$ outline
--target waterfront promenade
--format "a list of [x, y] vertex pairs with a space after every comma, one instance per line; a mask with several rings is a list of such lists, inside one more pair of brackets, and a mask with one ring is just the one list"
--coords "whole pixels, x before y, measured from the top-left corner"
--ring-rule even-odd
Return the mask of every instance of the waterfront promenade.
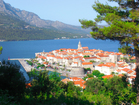
[[30, 72], [32, 68], [33, 69], [35, 68], [33, 67], [32, 66], [27, 64], [25, 60], [26, 59], [20, 59], [18, 60], [25, 70], [26, 72]]
[[[27, 72], [31, 72], [31, 69], [34, 69], [34, 66], [28, 65], [26, 61], [24, 60], [29, 60], [29, 58], [15, 58], [11, 59], [8, 60], [18, 60], [22, 66], [25, 70]], [[50, 71], [55, 72], [55, 71], [61, 74], [61, 76], [70, 77], [74, 77], [70, 74], [71, 73], [65, 70], [58, 69], [58, 70], [51, 68], [46, 68], [46, 70]], [[80, 77], [79, 75], [77, 76], [82, 78], [86, 75], [81, 75]], [[45, 69], [40, 69], [40, 70], [44, 70]], [[38, 71], [39, 71], [39, 70], [38, 70]]]

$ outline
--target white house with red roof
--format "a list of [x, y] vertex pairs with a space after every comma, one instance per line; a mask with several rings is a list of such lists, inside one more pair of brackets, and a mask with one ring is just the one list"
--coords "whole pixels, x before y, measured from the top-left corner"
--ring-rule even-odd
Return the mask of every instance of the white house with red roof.
[[93, 65], [93, 63], [91, 62], [83, 62], [82, 65], [82, 67], [87, 68], [91, 68], [89, 69], [94, 70]]
[[108, 63], [104, 64], [100, 64], [96, 66], [95, 65], [95, 70], [101, 71], [99, 72], [106, 74], [104, 75], [109, 75], [113, 72], [115, 71], [116, 67], [117, 66], [113, 63]]
[[[100, 72], [106, 74], [104, 75], [109, 75], [113, 72], [120, 74], [124, 73], [128, 75], [129, 77], [134, 76], [135, 76], [136, 71], [132, 69], [135, 69], [136, 64], [134, 63], [130, 64], [130, 65], [125, 62], [121, 61], [118, 60], [122, 59], [120, 58], [126, 56], [130, 57], [127, 55], [123, 55], [122, 53], [118, 53], [105, 51], [94, 49], [89, 50], [89, 48], [87, 47], [82, 47], [81, 42], [79, 41], [77, 49], [69, 49], [63, 48], [56, 50], [54, 50], [50, 52], [44, 52], [44, 51], [39, 53], [35, 53], [35, 56], [39, 57], [35, 59], [37, 59], [41, 62], [42, 59], [49, 62], [50, 63], [59, 63], [60, 65], [64, 65], [69, 67], [71, 68], [78, 67], [91, 68], [92, 70], [94, 69], [93, 64], [93, 63], [89, 61], [96, 61], [95, 65], [95, 70], [99, 70]], [[103, 64], [99, 64], [97, 63], [103, 62]], [[88, 57], [84, 58], [85, 55], [90, 57]], [[134, 57], [131, 59], [135, 59], [135, 57]]]
[[101, 61], [101, 58], [96, 57], [96, 56], [92, 57], [87, 57], [82, 59], [86, 62], [94, 61], [98, 62]]

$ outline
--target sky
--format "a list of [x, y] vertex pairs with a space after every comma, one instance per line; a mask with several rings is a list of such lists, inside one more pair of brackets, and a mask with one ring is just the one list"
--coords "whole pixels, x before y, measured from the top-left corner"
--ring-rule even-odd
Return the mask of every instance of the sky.
[[[92, 6], [96, 0], [2, 0], [6, 3], [8, 3], [12, 6], [21, 10], [25, 10], [29, 12], [32, 12], [36, 14], [42, 19], [55, 21], [59, 21], [64, 23], [72, 25], [81, 26], [79, 19], [81, 19], [94, 20], [97, 15], [97, 13], [93, 10]], [[98, 1], [105, 4], [106, 2], [111, 5], [113, 6], [118, 5], [114, 2], [109, 3], [107, 0], [100, 0]], [[104, 25], [106, 24], [102, 22], [101, 24]]]

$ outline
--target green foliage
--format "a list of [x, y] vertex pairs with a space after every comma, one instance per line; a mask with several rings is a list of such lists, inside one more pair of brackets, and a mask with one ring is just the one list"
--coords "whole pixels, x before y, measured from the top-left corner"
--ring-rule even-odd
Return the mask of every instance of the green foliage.
[[49, 75], [49, 79], [53, 81], [60, 82], [61, 78], [59, 74], [55, 71], [56, 72], [51, 72]]
[[0, 90], [0, 105], [17, 105], [17, 102], [12, 100], [15, 98], [13, 96], [9, 96], [8, 91], [4, 90], [6, 91]]
[[97, 78], [95, 78], [88, 80], [86, 83], [86, 91], [91, 92], [93, 94], [97, 94], [101, 91], [105, 91], [106, 89], [104, 85], [104, 82], [101, 80]]
[[106, 84], [107, 90], [113, 92], [114, 93], [119, 91], [124, 88], [126, 88], [128, 83], [127, 84], [126, 77], [127, 76], [124, 76], [121, 78], [117, 76], [113, 76], [115, 77], [108, 79]]
[[119, 103], [122, 103], [123, 102], [127, 104], [128, 103], [132, 102], [132, 103], [136, 102], [136, 98], [134, 97], [136, 97], [136, 93], [132, 91], [132, 88], [130, 87], [126, 88], [123, 88], [122, 91], [121, 90], [119, 97], [118, 95], [119, 101]]
[[[10, 83], [9, 85], [1, 85], [0, 88], [2, 88], [2, 86], [5, 86], [4, 90], [1, 89], [0, 94], [0, 103], [14, 104], [15, 105], [19, 103], [19, 104], [24, 105], [28, 104], [33, 105], [55, 105], [59, 104], [59, 105], [63, 104], [70, 105], [78, 105], [76, 104], [83, 105], [117, 105], [123, 103], [127, 104], [130, 103], [134, 103], [136, 102], [135, 97], [136, 97], [136, 93], [132, 91], [132, 88], [127, 86], [126, 77], [127, 76], [122, 77], [122, 78], [115, 76], [113, 78], [100, 80], [102, 79], [99, 78], [104, 75], [96, 70], [92, 71], [95, 73], [90, 74], [90, 76], [94, 76], [95, 75], [99, 77], [87, 80], [86, 85], [86, 89], [84, 90], [78, 86], [74, 86], [73, 82], [69, 82], [66, 84], [62, 82], [60, 77], [58, 73], [54, 72], [49, 75], [48, 74], [49, 71], [46, 70], [42, 71], [36, 71], [34, 68], [29, 74], [31, 78], [34, 78], [31, 82], [32, 87], [26, 89], [22, 90], [23, 85], [19, 82], [23, 82], [18, 78], [17, 77], [14, 83], [18, 84], [13, 86], [10, 79]], [[15, 71], [13, 75], [11, 72], [6, 72], [6, 78], [8, 83], [9, 79], [7, 76], [15, 75]], [[16, 87], [16, 90], [12, 90], [12, 91], [17, 92], [16, 95], [11, 94], [9, 91], [14, 88], [15, 89]], [[3, 75], [1, 71], [0, 73], [1, 83], [3, 84]], [[17, 94], [18, 93], [18, 98], [20, 95], [20, 100], [14, 100]], [[7, 67], [12, 67], [14, 68], [19, 66], [12, 65]], [[10, 64], [10, 63], [3, 61], [4, 64]], [[22, 87], [18, 86], [18, 90], [16, 85], [21, 85]], [[22, 93], [21, 93], [19, 89], [21, 89]], [[25, 83], [24, 81], [24, 85], [25, 87]]]
[[89, 62], [95, 63], [97, 61], [92, 60]]
[[3, 47], [1, 45], [0, 48], [0, 54], [2, 54]]
[[33, 65], [32, 61], [26, 60], [28, 64], [32, 66]]
[[23, 75], [20, 71], [20, 67], [18, 65], [14, 64], [11, 63], [7, 61], [3, 61], [4, 64], [1, 66], [0, 67], [0, 89], [6, 91], [8, 91], [8, 94], [11, 96], [15, 96], [13, 97], [19, 98], [24, 94], [25, 88], [25, 79]]
[[[96, 21], [86, 20], [79, 20], [82, 25], [83, 28], [87, 28], [91, 27], [92, 31], [92, 32], [89, 33], [91, 34], [93, 38], [98, 39], [106, 40], [108, 39], [113, 40], [117, 40], [119, 41], [121, 45], [121, 49], [119, 49], [121, 52], [126, 53], [132, 53], [128, 51], [133, 51], [133, 49], [129, 44], [135, 43], [133, 45], [135, 49], [139, 50], [138, 43], [139, 45], [139, 43], [137, 40], [138, 36], [137, 33], [139, 33], [139, 27], [138, 22], [139, 24], [138, 17], [139, 13], [138, 12], [135, 8], [137, 8], [136, 5], [137, 5], [135, 1], [128, 0], [126, 2], [119, 0], [108, 0], [110, 1], [114, 1], [121, 5], [120, 7], [116, 7], [116, 6], [113, 7], [107, 4], [103, 4], [98, 1], [92, 6], [95, 11], [99, 13], [98, 14], [95, 20]], [[110, 25], [107, 27], [100, 27], [99, 28], [98, 23], [102, 21], [104, 21], [108, 23]], [[128, 8], [128, 6], [132, 9], [130, 11], [126, 8]], [[123, 10], [123, 6], [124, 8], [126, 10]], [[129, 4], [127, 4], [128, 1]], [[130, 4], [130, 7], [129, 5]], [[130, 1], [130, 3], [129, 2]]]
[[2, 39], [8, 41], [26, 40], [40, 40], [49, 39], [60, 38], [64, 36], [68, 38], [73, 38], [73, 36], [78, 36], [76, 37], [81, 38], [81, 36], [85, 36], [84, 34], [78, 31], [73, 32], [72, 34], [69, 29], [70, 32], [66, 32], [66, 28], [65, 31], [60, 31], [54, 28], [52, 30], [49, 26], [49, 28], [39, 28], [26, 23], [27, 22], [21, 21], [22, 20], [16, 18], [3, 13], [0, 13], [0, 39]]
[[91, 100], [93, 100], [95, 104], [96, 105], [113, 105], [112, 102], [112, 100], [110, 96], [107, 96], [103, 94], [95, 94], [97, 95], [93, 95], [91, 98]]
[[97, 77], [99, 77], [100, 72], [97, 70], [93, 70], [93, 73], [91, 73]]
[[104, 76], [104, 74], [99, 72], [98, 70], [92, 70], [94, 71], [90, 74], [86, 74], [88, 75], [82, 79], [86, 80], [86, 78], [96, 77], [101, 80], [103, 80], [102, 76]]
[[[94, 21], [90, 20], [79, 20], [82, 25], [83, 28], [90, 28], [93, 30], [90, 33], [94, 39], [109, 40], [115, 41], [119, 41], [121, 48], [119, 48], [119, 51], [125, 54], [130, 54], [134, 55], [135, 53], [136, 59], [136, 73], [137, 75], [135, 81], [135, 86], [137, 94], [138, 94], [139, 94], [139, 84], [138, 80], [139, 76], [139, 52], [139, 22], [138, 1], [132, 0], [107, 0], [109, 1], [113, 1], [117, 3], [118, 3], [119, 6], [114, 6], [114, 7], [107, 4], [103, 4], [98, 1], [97, 0], [93, 6], [92, 5], [93, 8], [98, 14]], [[106, 86], [112, 99], [114, 105], [121, 103], [118, 100], [120, 99], [118, 98], [120, 95], [121, 89], [127, 88], [127, 82], [124, 80], [117, 77], [115, 77], [107, 80], [106, 82]], [[108, 25], [109, 26], [101, 26], [97, 25], [104, 20]], [[139, 96], [137, 95], [137, 103], [139, 103]], [[130, 62], [127, 58], [127, 62]], [[130, 61], [133, 62], [135, 62], [135, 61]], [[113, 87], [112, 85], [113, 83]]]
[[73, 82], [68, 82], [67, 85], [67, 96], [74, 97], [78, 98], [82, 93], [81, 94], [82, 88], [78, 86], [74, 86]]
[[90, 57], [89, 56], [89, 55], [85, 55], [84, 58]]
[[90, 71], [92, 69], [88, 68], [85, 68], [83, 69], [88, 71], [89, 70]]
[[30, 89], [30, 94], [32, 94], [32, 95], [35, 99], [39, 99], [37, 98], [42, 99], [40, 98], [44, 99], [44, 97], [42, 97], [46, 94], [44, 93], [48, 94], [46, 95], [49, 100], [50, 92], [50, 91], [53, 86], [53, 84], [49, 81], [48, 72], [49, 71], [44, 70], [46, 71], [40, 71], [39, 74], [36, 75], [32, 78], [34, 78], [32, 82], [31, 81], [32, 87]]

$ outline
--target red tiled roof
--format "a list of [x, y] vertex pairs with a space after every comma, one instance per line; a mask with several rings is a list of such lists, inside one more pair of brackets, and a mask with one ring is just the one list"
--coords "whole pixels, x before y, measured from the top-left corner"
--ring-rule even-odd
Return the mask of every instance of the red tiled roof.
[[130, 74], [134, 71], [130, 70], [126, 73]]
[[26, 84], [26, 88], [28, 88], [32, 86], [31, 83], [26, 83], [25, 86]]
[[108, 79], [113, 77], [113, 75], [105, 75], [107, 76], [102, 76], [102, 78], [107, 78]]
[[97, 57], [85, 57], [87, 58], [83, 58], [86, 59], [97, 59]]
[[125, 76], [122, 74], [117, 75], [120, 77]]
[[91, 62], [83, 62], [82, 65], [90, 65], [94, 63]]
[[67, 78], [60, 80], [65, 83], [69, 82], [70, 80]]
[[131, 69], [125, 68], [123, 69], [121, 70], [127, 72]]
[[130, 76], [130, 80], [131, 79], [137, 78], [134, 76]]

